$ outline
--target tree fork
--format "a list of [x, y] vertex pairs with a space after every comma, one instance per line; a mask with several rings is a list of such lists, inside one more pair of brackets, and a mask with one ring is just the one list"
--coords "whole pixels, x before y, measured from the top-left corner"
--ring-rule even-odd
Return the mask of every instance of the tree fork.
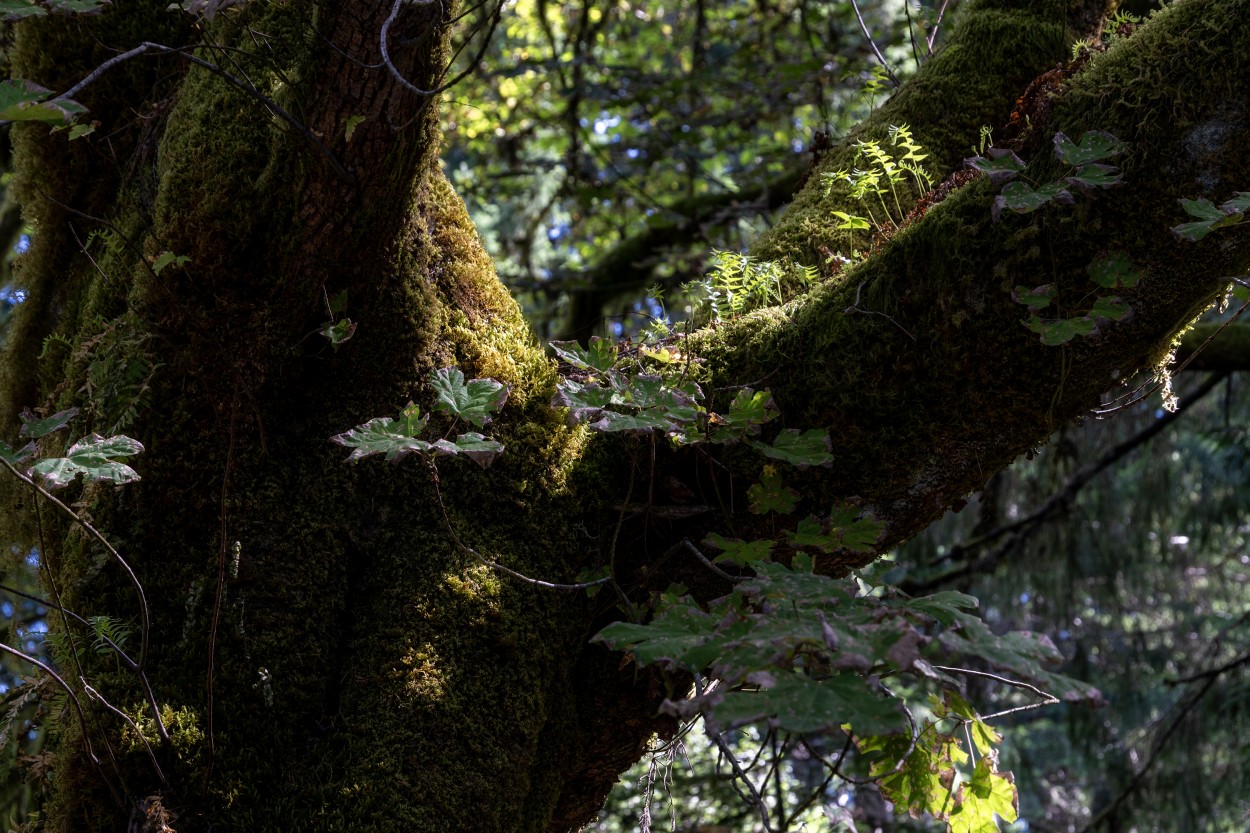
[[[180, 830], [565, 830], [590, 821], [618, 772], [642, 754], [664, 686], [585, 641], [611, 614], [603, 600], [546, 592], [491, 573], [453, 546], [424, 470], [344, 467], [328, 436], [424, 396], [427, 370], [454, 363], [514, 387], [496, 431], [509, 450], [488, 473], [447, 462], [440, 473], [450, 524], [468, 545], [527, 575], [563, 582], [605, 557], [627, 481], [648, 482], [647, 454], [570, 429], [547, 407], [555, 375], [499, 284], [456, 196], [435, 168], [435, 115], [384, 67], [377, 36], [397, 5], [290, 2], [223, 11], [208, 28], [205, 60], [234, 61], [325, 142], [353, 177], [343, 179], [294, 132], [274, 125], [246, 92], [170, 56], [126, 62], [83, 94], [93, 116], [125, 133], [68, 144], [37, 126], [18, 131], [17, 162], [24, 203], [39, 228], [23, 269], [31, 293], [11, 336], [4, 418], [10, 427], [20, 406], [83, 405], [89, 429], [106, 427], [130, 404], [140, 411], [132, 431], [148, 446], [141, 483], [118, 493], [84, 489], [92, 516], [135, 566], [153, 604], [152, 682], [174, 740], [157, 754], [175, 790], [163, 792], [144, 752], [105, 714], [118, 766], [106, 772], [137, 809], [156, 805], [180, 814]], [[1043, 209], [1044, 233], [1025, 216], [991, 223], [986, 185], [960, 192], [866, 263], [783, 310], [766, 311], [695, 339], [712, 387], [765, 379], [793, 427], [832, 426], [842, 441], [834, 471], [809, 483], [814, 501], [855, 495], [889, 524], [891, 542], [905, 538], [1111, 384], [1110, 372], [1149, 364], [1247, 258], [1239, 228], [1184, 245], [1166, 232], [1178, 197], [1245, 189], [1246, 1], [1186, 0], [1091, 65], [1056, 105], [1052, 124], [1071, 133], [1102, 128], [1133, 144], [1123, 188], [1071, 207]], [[1000, 121], [1033, 69], [1005, 80], [974, 55], [1001, 26], [1017, 66], [1046, 67], [1067, 51], [1068, 2], [972, 3], [948, 46], [857, 137], [905, 121], [950, 168], [983, 121]], [[1052, 270], [1071, 282], [1112, 235], [1150, 261], [1148, 278], [1130, 299], [1137, 317], [1094, 342], [1045, 349], [1021, 325], [1003, 278]], [[64, 90], [109, 56], [145, 41], [184, 45], [193, 37], [185, 22], [156, 2], [110, 10], [95, 20], [23, 23], [14, 60], [21, 76]], [[123, 826], [70, 724], [60, 730], [56, 794], [45, 816], [51, 829], [112, 830]], [[405, 4], [388, 47], [397, 71], [419, 88], [437, 87], [447, 49], [435, 4]], [[67, 533], [55, 555], [68, 609], [131, 615], [122, 579], [95, 566], [91, 545]], [[830, 224], [815, 181], [755, 254], [811, 263]], [[88, 368], [111, 351], [154, 368], [150, 393], [80, 393]], [[345, 289], [358, 334], [337, 353], [317, 340], [326, 298]], [[72, 231], [93, 228], [80, 214], [106, 219], [135, 244], [100, 248], [98, 272], [79, 255]], [[100, 665], [88, 669], [92, 686], [142, 724], [135, 682]], [[621, 561], [645, 565], [676, 531], [654, 527], [646, 538], [622, 535]], [[1000, 102], [994, 120], [947, 111], [961, 83]], [[221, 550], [240, 541], [240, 567], [213, 605]], [[207, 788], [205, 675], [214, 665], [214, 754]], [[863, 286], [861, 306], [888, 314], [923, 342], [924, 352], [878, 317], [844, 313]], [[154, 275], [140, 261], [167, 251], [192, 257], [185, 270]], [[35, 361], [44, 338], [55, 333], [70, 343]], [[1094, 22], [1110, 4], [1082, 3], [1082, 23]], [[208, 655], [209, 620], [221, 617], [214, 657]], [[345, 121], [364, 115], [348, 141]]]

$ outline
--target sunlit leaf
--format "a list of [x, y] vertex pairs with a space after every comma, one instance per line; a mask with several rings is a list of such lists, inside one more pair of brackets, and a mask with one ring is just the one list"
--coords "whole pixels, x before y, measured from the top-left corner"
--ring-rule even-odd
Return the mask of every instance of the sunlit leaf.
[[[385, 461], [395, 463], [412, 452], [429, 450], [432, 444], [415, 438], [415, 433], [407, 433], [415, 427], [412, 421], [404, 420], [398, 421], [388, 417], [373, 419], [344, 433], [332, 437], [331, 441], [353, 450], [344, 462], [353, 463], [375, 454], [383, 454]], [[424, 427], [428, 415], [419, 419], [420, 426]]]
[[39, 461], [32, 468], [32, 474], [41, 480], [48, 489], [56, 489], [69, 485], [80, 473], [87, 481], [109, 481], [119, 485], [140, 480], [139, 475], [130, 467], [111, 458], [132, 456], [143, 451], [143, 445], [132, 438], [122, 435], [105, 438], [97, 434], [92, 434], [74, 443], [67, 451], [65, 457], [52, 458]]
[[457, 436], [454, 443], [454, 447], [457, 452], [471, 459], [484, 469], [489, 467], [504, 451], [504, 445], [495, 440], [487, 438], [475, 431]]
[[556, 341], [550, 342], [552, 348], [560, 358], [577, 368], [606, 373], [616, 364], [618, 348], [615, 342], [596, 336], [590, 339], [587, 348], [575, 341]]
[[154, 273], [158, 275], [168, 266], [172, 264], [181, 267], [185, 266], [190, 261], [190, 257], [185, 255], [176, 255], [172, 252], [166, 251], [154, 259], [151, 266]]
[[605, 407], [621, 400], [615, 392], [596, 383], [583, 384], [572, 380], [561, 380], [557, 386], [557, 391], [551, 403], [553, 407], [569, 408], [569, 421], [571, 425], [596, 419]]
[[761, 425], [778, 416], [778, 410], [769, 391], [754, 391], [750, 388], [744, 388], [737, 393], [731, 403], [728, 411], [725, 415], [714, 414], [710, 416], [710, 440], [719, 443], [729, 443], [739, 441], [750, 435], [757, 434]]
[[321, 331], [321, 335], [327, 339], [332, 347], [336, 349], [354, 336], [358, 326], [348, 318], [342, 318], [329, 324]]
[[466, 421], [479, 428], [490, 422], [493, 416], [505, 403], [509, 394], [509, 386], [494, 379], [473, 379], [466, 383], [463, 373], [457, 368], [444, 368], [431, 372], [430, 382], [437, 395], [435, 409]]

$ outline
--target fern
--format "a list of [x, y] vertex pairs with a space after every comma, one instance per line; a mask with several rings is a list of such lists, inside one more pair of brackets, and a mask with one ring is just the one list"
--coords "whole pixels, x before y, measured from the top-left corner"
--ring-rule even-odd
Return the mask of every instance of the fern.
[[92, 645], [97, 654], [109, 654], [116, 648], [122, 651], [133, 632], [131, 626], [126, 623], [107, 616], [100, 615], [87, 618], [95, 636]]

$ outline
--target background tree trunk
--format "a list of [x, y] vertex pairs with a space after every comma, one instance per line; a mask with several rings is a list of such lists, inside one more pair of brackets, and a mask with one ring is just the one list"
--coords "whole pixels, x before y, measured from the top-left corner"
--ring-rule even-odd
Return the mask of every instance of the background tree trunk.
[[[617, 599], [544, 591], [495, 573], [455, 546], [450, 530], [475, 550], [528, 575], [559, 582], [609, 561], [640, 597], [690, 570], [664, 555], [716, 519], [667, 524], [645, 512], [627, 519], [620, 504], [652, 504], [652, 477], [691, 479], [692, 460], [637, 441], [591, 439], [548, 407], [557, 376], [494, 274], [458, 199], [438, 169], [436, 108], [383, 69], [378, 34], [391, 17], [389, 51], [397, 71], [423, 90], [441, 83], [449, 12], [435, 4], [256, 2], [216, 14], [197, 53], [220, 73], [167, 54], [138, 57], [111, 69], [79, 96], [103, 126], [85, 141], [29, 126], [15, 132], [18, 185], [36, 236], [21, 269], [29, 294], [10, 338], [3, 419], [11, 430], [21, 407], [83, 407], [87, 431], [124, 431], [144, 441], [140, 483], [119, 491], [91, 486], [75, 497], [140, 575], [152, 612], [149, 672], [172, 739], [156, 749], [166, 784], [119, 718], [94, 708], [89, 723], [102, 764], [91, 763], [74, 722], [61, 723], [49, 830], [116, 830], [164, 806], [184, 830], [566, 830], [590, 820], [617, 774], [665, 724], [654, 716], [664, 685], [586, 640], [613, 616]], [[869, 262], [782, 311], [769, 310], [695, 338], [708, 388], [747, 383], [773, 388], [788, 426], [835, 428], [835, 467], [804, 478], [804, 509], [855, 496], [888, 525], [886, 545], [907, 538], [1066, 418], [1092, 406], [1111, 380], [1158, 359], [1166, 343], [1248, 258], [1241, 229], [1204, 244], [1180, 244], [1167, 233], [1178, 195], [1223, 197], [1246, 186], [1247, 1], [1187, 0], [1092, 65], [1056, 103], [1050, 122], [1074, 135], [1098, 127], [1131, 142], [1124, 188], [1049, 214], [1042, 232], [1026, 217], [991, 224], [985, 184], [962, 190]], [[1004, 120], [1027, 80], [1066, 54], [1068, 38], [1095, 26], [1107, 2], [971, 2], [950, 44], [857, 135], [906, 121], [950, 170], [983, 122]], [[440, 466], [438, 486], [420, 465], [347, 467], [328, 437], [415, 399], [428, 404], [427, 372], [448, 365], [509, 383], [512, 396], [493, 430], [508, 450], [489, 472], [453, 460]], [[1037, 274], [1076, 286], [1092, 255], [1115, 242], [1149, 265], [1149, 277], [1130, 299], [1137, 317], [1096, 341], [1048, 349], [1024, 328], [1008, 290]], [[122, 3], [97, 18], [24, 23], [13, 57], [17, 75], [64, 91], [116, 52], [149, 41], [180, 46], [197, 36], [164, 2]], [[42, 548], [68, 607], [134, 619], [135, 593], [89, 538], [64, 526]], [[761, 244], [760, 255], [812, 263], [831, 224], [816, 176], [781, 227]], [[90, 657], [85, 676], [154, 738], [140, 686], [106, 657]], [[344, 292], [357, 335], [335, 351], [319, 335], [330, 299]], [[166, 250], [191, 260], [154, 275], [149, 262]], [[854, 305], [892, 317], [845, 312]]]

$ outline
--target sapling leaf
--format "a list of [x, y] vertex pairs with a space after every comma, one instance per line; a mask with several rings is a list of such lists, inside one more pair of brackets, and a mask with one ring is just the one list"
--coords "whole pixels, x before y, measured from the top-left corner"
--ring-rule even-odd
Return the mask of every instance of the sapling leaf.
[[1079, 335], [1086, 336], [1091, 335], [1097, 331], [1096, 323], [1086, 315], [1067, 319], [1042, 319], [1038, 316], [1034, 316], [1023, 322], [1029, 329], [1041, 336], [1042, 343], [1049, 346], [1056, 346], [1064, 343]]
[[77, 407], [61, 411], [43, 419], [36, 420], [27, 410], [18, 415], [23, 424], [20, 430], [20, 436], [28, 437], [32, 439], [39, 439], [68, 425], [80, 413]]
[[49, 123], [71, 123], [76, 116], [86, 112], [87, 108], [77, 102], [67, 99], [49, 99], [51, 91], [25, 80], [17, 79], [0, 81], [0, 120], [9, 121], [33, 121]]
[[1121, 171], [1118, 167], [1109, 165], [1095, 163], [1081, 166], [1070, 176], [1065, 179], [1067, 183], [1084, 191], [1088, 192], [1096, 188], [1109, 188], [1123, 183]]
[[756, 441], [751, 441], [751, 445], [768, 457], [790, 463], [801, 469], [811, 466], [828, 466], [834, 458], [830, 453], [831, 445], [828, 431], [824, 429], [811, 429], [801, 432], [797, 429], [783, 429], [771, 445]]
[[916, 610], [935, 619], [942, 624], [948, 626], [958, 621], [961, 616], [966, 615], [964, 611], [975, 610], [980, 603], [976, 597], [957, 591], [941, 591], [930, 595], [899, 602], [900, 606]]
[[110, 458], [132, 456], [143, 451], [142, 443], [123, 435], [105, 438], [97, 434], [92, 434], [72, 444], [64, 457], [41, 460], [32, 467], [32, 474], [42, 480], [47, 489], [56, 489], [66, 486], [80, 474], [88, 481], [110, 481], [118, 485], [139, 480], [139, 476], [131, 467]]
[[999, 196], [995, 198], [992, 208], [993, 220], [998, 221], [1004, 208], [1009, 209], [1017, 213], [1030, 213], [1048, 202], [1053, 201], [1064, 204], [1071, 204], [1073, 200], [1072, 196], [1064, 187], [1063, 182], [1054, 182], [1046, 183], [1035, 188], [1023, 182], [1013, 181], [1006, 185]]
[[835, 227], [839, 230], [867, 230], [871, 228], [870, 221], [866, 218], [861, 216], [849, 214], [845, 212], [835, 210], [832, 212], [841, 222]]
[[397, 433], [414, 438], [421, 436], [428, 422], [429, 416], [421, 414], [419, 406], [410, 401], [401, 412], [394, 426]]
[[663, 412], [655, 410], [646, 410], [633, 414], [625, 414], [609, 411], [603, 411], [598, 419], [588, 426], [593, 430], [603, 432], [629, 432], [640, 433], [658, 429], [666, 432], [678, 430], [676, 425], [669, 421]]
[[755, 562], [767, 560], [770, 556], [773, 542], [767, 539], [757, 540], [747, 542], [739, 539], [726, 538], [717, 533], [712, 533], [703, 539], [703, 543], [723, 552], [712, 559], [717, 562], [729, 562], [746, 565]]
[[0, 457], [12, 465], [16, 467], [33, 457], [37, 450], [35, 443], [31, 442], [19, 449], [15, 450], [7, 443], [0, 439]]
[[173, 252], [165, 251], [153, 260], [151, 266], [153, 273], [159, 276], [162, 271], [168, 266], [172, 264], [178, 267], [182, 267], [190, 262], [190, 257], [186, 255], [175, 255]]
[[731, 403], [728, 411], [725, 415], [711, 414], [708, 420], [711, 426], [710, 439], [717, 443], [730, 443], [739, 441], [750, 435], [758, 434], [759, 426], [778, 416], [778, 410], [769, 391], [754, 391], [750, 388], [744, 388], [737, 393]]
[[794, 511], [799, 493], [795, 490], [784, 485], [775, 467], [771, 465], [764, 465], [760, 481], [750, 487], [747, 492], [749, 511], [755, 514], [765, 514], [771, 511], [784, 515]]
[[1124, 321], [1131, 315], [1132, 309], [1125, 301], [1117, 296], [1098, 297], [1087, 315], [1095, 319], [1102, 318], [1114, 321]]
[[831, 535], [839, 535], [841, 547], [857, 552], [872, 552], [884, 526], [882, 522], [869, 518], [860, 518], [858, 510], [852, 507], [835, 505], [831, 510], [829, 521], [831, 528]]
[[596, 336], [590, 339], [588, 346], [584, 347], [575, 341], [554, 341], [549, 344], [560, 358], [577, 368], [606, 373], [616, 364], [618, 349], [615, 342]]
[[570, 426], [578, 423], [596, 419], [605, 407], [614, 402], [617, 396], [614, 392], [595, 383], [584, 384], [571, 380], [562, 380], [557, 385], [557, 391], [551, 403], [552, 407], [563, 407], [569, 409], [568, 419]]
[[1013, 300], [1018, 303], [1027, 305], [1030, 311], [1035, 312], [1050, 305], [1058, 293], [1057, 286], [1052, 283], [1029, 289], [1023, 286], [1016, 286], [1012, 293]]
[[856, 674], [842, 673], [821, 680], [789, 672], [780, 676], [773, 685], [753, 691], [730, 691], [712, 710], [714, 718], [728, 729], [767, 719], [769, 724], [792, 732], [807, 733], [833, 729], [848, 722], [856, 732], [881, 734], [899, 731], [904, 724], [898, 700], [882, 697], [866, 679]]
[[1082, 137], [1079, 143], [1074, 143], [1060, 131], [1053, 138], [1054, 150], [1059, 159], [1068, 165], [1081, 166], [1111, 158], [1124, 152], [1127, 148], [1126, 144], [1105, 131], [1088, 131]]
[[509, 386], [494, 379], [473, 379], [466, 383], [462, 372], [457, 368], [444, 368], [431, 372], [430, 382], [438, 397], [434, 405], [435, 409], [466, 421], [479, 428], [489, 423], [496, 412], [504, 406], [509, 394]]
[[787, 531], [788, 544], [795, 547], [808, 546], [827, 553], [842, 549], [865, 553], [872, 552], [883, 526], [880, 522], [870, 519], [858, 519], [856, 509], [834, 506], [829, 518], [824, 520], [811, 517], [801, 520], [794, 531]]
[[0, 0], [0, 19], [9, 22], [29, 17], [43, 16], [48, 13], [45, 9], [26, 0]]
[[[344, 433], [331, 437], [331, 441], [353, 450], [344, 462], [353, 463], [375, 454], [382, 454], [387, 462], [395, 463], [414, 451], [429, 451], [431, 443], [416, 439], [415, 433], [408, 433], [415, 425], [413, 420], [402, 418], [398, 421], [387, 416], [373, 419]], [[423, 428], [428, 416], [419, 418], [419, 425]]]
[[988, 156], [975, 156], [964, 160], [965, 165], [986, 174], [994, 188], [1014, 179], [1018, 173], [1024, 171], [1026, 166], [1022, 159], [1009, 149], [991, 148], [987, 150]]
[[1250, 192], [1241, 191], [1235, 193], [1233, 198], [1220, 205], [1220, 209], [1228, 214], [1243, 214], [1250, 209]]
[[1088, 268], [1091, 279], [1100, 286], [1110, 289], [1117, 288], [1130, 288], [1136, 285], [1141, 279], [1143, 275], [1133, 264], [1128, 255], [1123, 252], [1114, 250], [1101, 257], [1095, 259]]
[[344, 313], [348, 306], [349, 291], [345, 289], [336, 294], [328, 300], [328, 304], [329, 310], [332, 315], [338, 315]]
[[[1197, 242], [1216, 229], [1240, 223], [1244, 215], [1235, 210], [1230, 212], [1218, 208], [1208, 199], [1191, 200], [1182, 198], [1178, 200], [1188, 215], [1197, 218], [1197, 221], [1185, 223], [1171, 228], [1172, 232], [1181, 239]], [[1229, 202], [1237, 205], [1237, 200]]]
[[348, 318], [343, 318], [329, 324], [319, 333], [329, 341], [332, 348], [336, 349], [354, 336], [358, 326]]
[[468, 457], [484, 469], [489, 468], [494, 461], [503, 453], [505, 446], [497, 441], [485, 437], [477, 432], [469, 432], [457, 436], [453, 447], [458, 453]]
[[970, 779], [962, 783], [959, 791], [961, 799], [949, 817], [950, 833], [997, 833], [999, 828], [995, 818], [996, 814], [1009, 824], [1017, 819], [1017, 793], [1011, 773], [998, 773], [991, 768], [991, 757], [984, 755], [978, 759]]

